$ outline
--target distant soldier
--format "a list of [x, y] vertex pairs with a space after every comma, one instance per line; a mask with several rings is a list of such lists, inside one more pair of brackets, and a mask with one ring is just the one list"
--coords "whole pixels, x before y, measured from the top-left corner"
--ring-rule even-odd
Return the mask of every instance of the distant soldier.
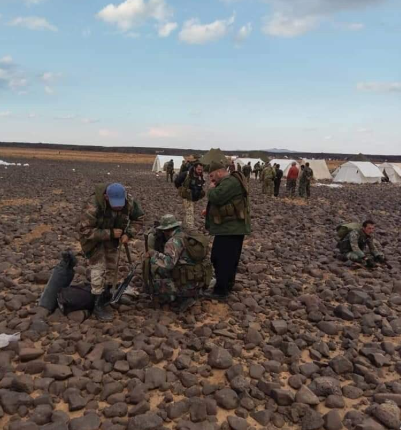
[[215, 270], [216, 282], [211, 297], [225, 299], [234, 287], [236, 274], [242, 250], [244, 236], [250, 234], [251, 230], [248, 194], [248, 186], [242, 173], [236, 172], [229, 174], [222, 163], [212, 163], [209, 170], [210, 186], [208, 193], [208, 204], [205, 214], [206, 218], [205, 228], [209, 231], [210, 235], [215, 236], [211, 254], [211, 260]]
[[133, 200], [131, 196], [127, 196], [125, 188], [118, 183], [108, 185], [104, 184], [96, 186], [95, 192], [86, 205], [81, 215], [79, 229], [79, 236], [82, 249], [88, 261], [91, 272], [91, 291], [95, 298], [95, 307], [93, 312], [96, 318], [102, 321], [110, 321], [113, 317], [111, 310], [105, 306], [104, 293], [107, 287], [111, 287], [117, 270], [117, 256], [119, 244], [126, 244], [133, 237], [135, 232], [131, 221], [141, 224], [143, 220], [143, 213], [139, 203]]
[[240, 163], [237, 163], [237, 170], [238, 172], [242, 172], [242, 168]]
[[281, 181], [283, 176], [283, 172], [281, 168], [280, 170], [280, 164], [276, 164], [276, 172], [274, 180], [274, 196], [277, 197], [279, 196], [280, 187], [281, 185]]
[[302, 164], [300, 168], [299, 179], [298, 192], [300, 197], [304, 197], [306, 192], [306, 182], [304, 174], [305, 166], [303, 165]]
[[231, 173], [233, 173], [235, 170], [235, 165], [234, 161], [231, 161], [231, 162], [228, 167], [228, 171]]
[[205, 192], [203, 189], [205, 182], [203, 175], [203, 165], [197, 160], [189, 170], [178, 175], [175, 180], [175, 186], [178, 188], [180, 197], [183, 199], [184, 211], [185, 216], [184, 221], [185, 227], [192, 229], [195, 229], [194, 211], [195, 203], [197, 202], [205, 196]]
[[259, 161], [255, 164], [254, 169], [255, 179], [257, 180], [259, 175], [261, 171], [261, 165]]
[[292, 162], [291, 167], [287, 175], [287, 191], [292, 199], [293, 198], [295, 197], [296, 188], [298, 175], [299, 175], [299, 171], [297, 167], [296, 166], [296, 162]]
[[309, 162], [306, 162], [304, 170], [303, 175], [305, 183], [305, 195], [307, 199], [310, 198], [310, 190], [311, 182], [314, 176], [313, 171], [310, 167], [310, 166]]
[[269, 197], [273, 196], [274, 188], [274, 182], [276, 174], [275, 169], [269, 164], [271, 163], [267, 163], [264, 169], [263, 169], [261, 178], [262, 182], [262, 193], [268, 195]]
[[245, 177], [249, 183], [250, 180], [251, 174], [252, 173], [252, 169], [251, 162], [247, 162], [249, 163], [247, 164], [242, 168], [242, 172]]
[[173, 182], [174, 170], [174, 162], [172, 158], [167, 164], [166, 167], [166, 179], [168, 183], [170, 181]]
[[208, 287], [212, 276], [212, 268], [210, 262], [206, 260], [209, 240], [206, 236], [198, 234], [193, 235], [182, 232], [181, 225], [173, 215], [165, 215], [161, 218], [159, 226], [155, 228], [164, 235], [164, 246], [158, 250], [151, 247], [145, 257], [150, 263], [144, 266], [149, 268], [149, 273], [145, 275], [145, 282], [152, 283], [152, 294], [162, 303], [176, 303], [179, 311], [184, 311], [194, 304], [200, 289]]
[[375, 228], [375, 223], [371, 220], [367, 220], [363, 222], [362, 226], [354, 223], [346, 224], [337, 227], [337, 233], [340, 239], [337, 246], [344, 259], [359, 263], [364, 263], [369, 267], [374, 267], [376, 262], [385, 263], [386, 260], [383, 253], [379, 250], [378, 245], [374, 239], [373, 235]]
[[189, 169], [189, 167], [186, 161], [187, 160], [183, 160], [181, 165], [179, 173], [182, 174], [180, 173], [187, 172]]

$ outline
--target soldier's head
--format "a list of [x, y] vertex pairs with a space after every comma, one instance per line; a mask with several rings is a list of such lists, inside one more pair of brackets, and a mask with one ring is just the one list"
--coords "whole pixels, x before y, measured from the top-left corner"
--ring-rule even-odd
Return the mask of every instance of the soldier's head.
[[248, 166], [251, 166], [251, 162], [248, 162]]
[[202, 176], [203, 172], [203, 167], [202, 163], [198, 162], [195, 162], [193, 166], [193, 170], [194, 172], [197, 176]]
[[305, 166], [303, 165], [301, 165], [301, 170], [304, 170]]
[[365, 220], [362, 225], [364, 233], [368, 236], [370, 236], [374, 233], [375, 227], [375, 225], [374, 221], [370, 220]]
[[296, 162], [295, 161], [291, 163], [292, 166], [296, 166]]
[[213, 162], [210, 164], [209, 173], [209, 177], [212, 183], [216, 184], [220, 182], [222, 178], [223, 178], [229, 174], [223, 164], [218, 162]]
[[311, 166], [310, 165], [308, 161], [305, 165], [307, 167]]
[[157, 230], [162, 231], [166, 238], [167, 238], [171, 237], [176, 229], [180, 227], [182, 223], [178, 221], [177, 220], [174, 215], [170, 214], [168, 214], [161, 217], [159, 225], [156, 228]]
[[280, 168], [280, 164], [276, 164], [276, 167], [277, 169]]
[[113, 211], [121, 211], [125, 207], [126, 201], [126, 191], [123, 185], [117, 183], [113, 183], [108, 186], [104, 195], [105, 200], [108, 202]]

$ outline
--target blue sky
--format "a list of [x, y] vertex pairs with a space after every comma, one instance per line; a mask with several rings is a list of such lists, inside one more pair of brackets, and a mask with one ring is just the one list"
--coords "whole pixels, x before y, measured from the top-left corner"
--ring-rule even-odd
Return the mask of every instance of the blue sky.
[[194, 148], [252, 149], [287, 148], [292, 150], [401, 154], [401, 0], [111, 0], [0, 0], [0, 141], [21, 141], [126, 146], [152, 146]]

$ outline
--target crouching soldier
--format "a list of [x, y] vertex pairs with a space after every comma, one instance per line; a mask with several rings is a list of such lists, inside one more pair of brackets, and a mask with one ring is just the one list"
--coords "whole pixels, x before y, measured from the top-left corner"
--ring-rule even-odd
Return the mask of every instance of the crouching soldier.
[[382, 263], [386, 262], [384, 255], [378, 248], [378, 244], [374, 240], [373, 235], [375, 228], [374, 222], [370, 220], [365, 220], [362, 225], [356, 223], [344, 224], [338, 227], [337, 228], [337, 233], [340, 239], [337, 246], [341, 253], [344, 260], [348, 260], [353, 262], [362, 263], [369, 267], [374, 267], [376, 262]]
[[87, 203], [81, 215], [79, 229], [81, 247], [88, 261], [91, 272], [91, 291], [95, 298], [94, 316], [101, 321], [110, 321], [113, 317], [110, 308], [105, 306], [104, 292], [111, 287], [117, 271], [117, 257], [119, 244], [127, 244], [134, 235], [134, 224], [139, 225], [143, 222], [143, 213], [139, 203], [128, 196], [124, 187], [118, 183], [107, 185], [103, 184], [96, 186], [94, 194]]
[[175, 303], [177, 310], [183, 312], [193, 305], [201, 289], [208, 287], [212, 277], [212, 268], [210, 263], [207, 259], [209, 240], [206, 236], [196, 233], [185, 233], [182, 229], [180, 224], [173, 215], [166, 215], [161, 218], [160, 223], [156, 230], [163, 233], [165, 240], [152, 240], [160, 250], [151, 249], [151, 243], [145, 256], [144, 273], [144, 281], [148, 291], [161, 303]]

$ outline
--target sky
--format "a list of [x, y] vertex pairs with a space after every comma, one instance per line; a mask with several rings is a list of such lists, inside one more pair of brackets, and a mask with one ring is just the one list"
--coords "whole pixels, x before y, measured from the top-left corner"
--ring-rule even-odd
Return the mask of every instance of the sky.
[[0, 0], [0, 141], [15, 141], [114, 146], [138, 146], [207, 149], [213, 147], [234, 150], [282, 148], [299, 151], [386, 154], [401, 154], [401, 0], [62, 0]]

